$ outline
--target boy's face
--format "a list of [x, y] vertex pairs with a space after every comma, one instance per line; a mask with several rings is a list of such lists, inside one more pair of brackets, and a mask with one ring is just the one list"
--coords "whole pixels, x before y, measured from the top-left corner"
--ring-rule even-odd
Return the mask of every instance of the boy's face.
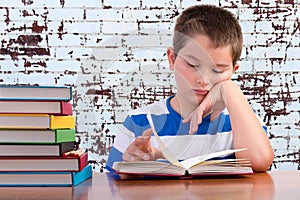
[[212, 44], [211, 40], [207, 37], [202, 35], [199, 35], [188, 40], [183, 48], [178, 53], [175, 60], [175, 55], [173, 51], [169, 49], [167, 52], [170, 68], [175, 74], [175, 78], [177, 85], [177, 96], [183, 100], [184, 99], [189, 103], [197, 106], [201, 103], [205, 96], [211, 89], [213, 86], [222, 81], [231, 79], [232, 74], [238, 69], [238, 65], [233, 66], [232, 61], [231, 47], [230, 46], [215, 48]]

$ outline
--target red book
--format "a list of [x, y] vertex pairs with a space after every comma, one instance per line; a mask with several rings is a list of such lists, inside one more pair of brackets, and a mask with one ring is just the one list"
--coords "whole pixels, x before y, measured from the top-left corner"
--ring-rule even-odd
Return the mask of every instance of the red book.
[[88, 163], [88, 152], [82, 152], [81, 154], [75, 155], [66, 155], [58, 157], [4, 157], [0, 157], [0, 172], [28, 172], [33, 171], [37, 172], [52, 171], [75, 171], [73, 172], [81, 171]]
[[0, 113], [3, 114], [43, 114], [64, 115], [72, 115], [72, 105], [70, 102], [62, 101], [47, 101], [15, 100], [1, 100], [0, 103]]

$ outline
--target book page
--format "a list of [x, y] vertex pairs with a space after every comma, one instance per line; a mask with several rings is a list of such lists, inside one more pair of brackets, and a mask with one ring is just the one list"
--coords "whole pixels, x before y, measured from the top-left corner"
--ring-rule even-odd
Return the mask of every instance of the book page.
[[242, 151], [247, 149], [234, 149], [232, 150], [227, 150], [216, 152], [215, 152], [208, 154], [200, 156], [195, 157], [181, 161], [181, 164], [187, 169], [188, 169], [195, 165], [207, 160], [214, 158], [228, 155], [237, 152]]
[[172, 164], [186, 169], [178, 160], [178, 159], [173, 156], [173, 155], [165, 145], [158, 135], [158, 134], [155, 129], [154, 124], [152, 119], [151, 114], [147, 114], [147, 118], [148, 120], [153, 133], [156, 139], [160, 149], [165, 158]]

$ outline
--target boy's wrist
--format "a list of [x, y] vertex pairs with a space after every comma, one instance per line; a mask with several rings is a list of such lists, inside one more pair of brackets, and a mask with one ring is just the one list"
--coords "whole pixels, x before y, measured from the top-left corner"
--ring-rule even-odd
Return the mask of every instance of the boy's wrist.
[[239, 86], [234, 82], [231, 80], [227, 80], [220, 83], [222, 84], [221, 87], [221, 92], [222, 98], [226, 106], [227, 106], [227, 103], [230, 98], [234, 98], [235, 96], [234, 94], [237, 92], [241, 91], [240, 90]]

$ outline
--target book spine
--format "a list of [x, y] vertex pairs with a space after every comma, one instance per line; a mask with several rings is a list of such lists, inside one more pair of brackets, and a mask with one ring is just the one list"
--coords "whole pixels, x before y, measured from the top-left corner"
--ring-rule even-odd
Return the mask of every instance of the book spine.
[[61, 113], [59, 114], [66, 115], [71, 115], [73, 114], [73, 110], [72, 110], [73, 108], [71, 103], [70, 102], [62, 101], [60, 102], [61, 108]]
[[50, 127], [48, 128], [53, 129], [74, 129], [75, 127], [75, 121], [74, 116], [62, 116], [50, 115]]
[[56, 137], [56, 143], [69, 142], [75, 142], [76, 140], [76, 133], [75, 129], [57, 129], [56, 131], [55, 129]]
[[72, 87], [69, 87], [69, 94], [70, 94], [68, 99], [67, 100], [67, 101], [71, 101], [73, 96], [73, 91]]
[[65, 142], [58, 144], [60, 145], [59, 148], [60, 146], [59, 152], [59, 156], [62, 156], [64, 153], [74, 150], [75, 146], [75, 143], [73, 142]]
[[88, 165], [88, 153], [86, 152], [82, 154], [78, 160], [79, 162], [79, 171], [82, 171], [85, 167], [86, 166]]
[[72, 185], [75, 186], [84, 181], [92, 177], [92, 169], [91, 165], [88, 165], [83, 168], [85, 169], [83, 169], [79, 172], [73, 172], [72, 181]]

